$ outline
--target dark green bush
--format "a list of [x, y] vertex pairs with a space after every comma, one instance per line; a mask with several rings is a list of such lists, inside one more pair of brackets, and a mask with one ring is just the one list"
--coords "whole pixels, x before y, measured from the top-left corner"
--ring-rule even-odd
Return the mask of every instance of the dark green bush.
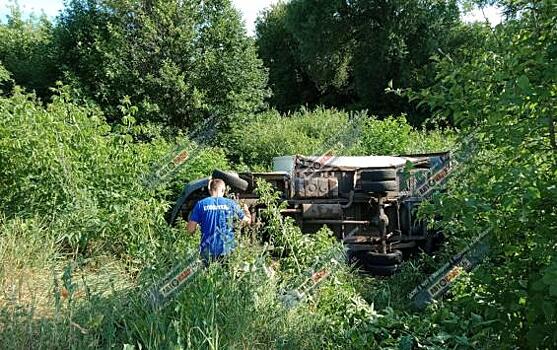
[[460, 25], [458, 1], [451, 0], [430, 2], [411, 0], [386, 2], [374, 1], [297, 0], [273, 5], [262, 13], [257, 22], [257, 44], [259, 53], [269, 71], [269, 84], [274, 94], [270, 100], [272, 106], [283, 112], [292, 111], [307, 104], [312, 107], [321, 104], [329, 107], [358, 109], [367, 108], [371, 113], [384, 117], [408, 112], [411, 125], [420, 125], [427, 113], [405, 98], [384, 91], [388, 84], [403, 88], [413, 87], [418, 88], [430, 85], [434, 78], [432, 55], [440, 50], [451, 53], [460, 47], [468, 47], [479, 43], [478, 36], [472, 36]]

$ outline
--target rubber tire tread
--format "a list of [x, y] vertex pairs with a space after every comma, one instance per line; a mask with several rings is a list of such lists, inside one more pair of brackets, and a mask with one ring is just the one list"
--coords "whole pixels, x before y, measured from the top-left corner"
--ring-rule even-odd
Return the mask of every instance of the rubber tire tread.
[[228, 173], [217, 169], [213, 171], [212, 176], [213, 180], [217, 178], [222, 180], [227, 184], [232, 187], [233, 187], [242, 191], [246, 191], [249, 186], [248, 182], [245, 180], [234, 174]]
[[359, 252], [358, 257], [364, 265], [375, 265], [386, 266], [400, 264], [403, 259], [403, 253], [399, 250], [394, 250], [385, 254], [372, 251], [367, 251]]
[[366, 192], [371, 192], [375, 193], [380, 192], [397, 192], [399, 189], [399, 185], [397, 181], [393, 180], [391, 181], [369, 182], [362, 182], [361, 185], [362, 190]]
[[373, 182], [382, 181], [395, 180], [396, 178], [396, 170], [392, 169], [385, 169], [381, 170], [362, 171], [360, 177], [363, 182]]
[[365, 271], [374, 275], [381, 276], [390, 276], [397, 272], [399, 268], [399, 265], [363, 265], [362, 268]]

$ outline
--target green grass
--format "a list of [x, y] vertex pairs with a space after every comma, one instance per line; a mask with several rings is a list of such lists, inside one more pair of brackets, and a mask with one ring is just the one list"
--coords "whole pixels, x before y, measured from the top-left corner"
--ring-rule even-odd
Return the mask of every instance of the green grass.
[[[363, 276], [345, 264], [340, 243], [325, 228], [315, 235], [303, 235], [293, 222], [282, 217], [274, 194], [268, 186], [260, 183], [260, 194], [266, 206], [266, 226], [242, 233], [239, 247], [225, 266], [213, 265], [198, 274], [174, 300], [161, 309], [152, 309], [144, 299], [145, 291], [197, 247], [199, 238], [186, 235], [184, 226], [169, 228], [164, 219], [169, 203], [183, 182], [206, 175], [214, 168], [227, 168], [228, 162], [222, 149], [205, 147], [196, 159], [190, 159], [174, 178], [159, 189], [147, 188], [141, 181], [177, 143], [187, 142], [186, 138], [166, 139], [156, 131], [133, 125], [109, 125], [96, 107], [74, 102], [64, 90], [46, 107], [29, 96], [16, 91], [11, 97], [0, 97], [0, 275], [0, 343], [2, 349], [344, 349], [354, 348], [409, 349], [419, 344], [426, 349], [467, 348], [491, 348], [497, 333], [479, 328], [488, 321], [452, 301], [419, 313], [412, 312], [405, 297], [423, 277], [443, 260], [423, 259], [405, 263], [401, 273], [391, 278], [381, 279]], [[402, 152], [409, 148], [416, 150], [437, 150], [450, 142], [450, 134], [412, 130], [402, 118], [384, 120], [369, 119], [365, 126], [362, 152], [382, 150], [386, 153]], [[285, 130], [286, 135], [306, 135], [287, 148], [293, 151], [320, 144], [335, 128], [328, 127], [348, 118], [344, 112], [318, 110], [292, 117]], [[244, 161], [259, 161], [260, 168], [274, 153], [285, 149], [259, 147], [268, 144], [280, 145], [282, 130], [261, 128], [236, 136], [262, 134], [260, 142], [244, 145]], [[283, 295], [297, 288], [324, 265], [334, 266], [329, 277], [302, 302], [293, 307], [284, 306]], [[273, 115], [253, 125], [265, 126], [279, 117]], [[472, 284], [461, 287], [464, 295], [472, 295], [475, 291]], [[261, 240], [262, 236], [271, 237], [272, 252]], [[309, 122], [314, 118], [327, 123]]]
[[[184, 245], [182, 258], [174, 252], [159, 251], [160, 264], [145, 266], [139, 273], [122, 259], [99, 254], [88, 257], [65, 255], [58, 251], [49, 224], [36, 219], [2, 219], [0, 230], [1, 262], [0, 341], [5, 349], [82, 349], [86, 348], [147, 349], [343, 349], [378, 348], [395, 349], [420, 343], [426, 349], [463, 348], [481, 348], [491, 340], [491, 335], [483, 333], [475, 324], [459, 323], [463, 317], [471, 317], [434, 306], [424, 313], [414, 313], [409, 307], [405, 296], [423, 276], [423, 263], [407, 262], [401, 273], [391, 278], [378, 279], [361, 275], [345, 264], [339, 244], [325, 228], [313, 236], [304, 235], [292, 222], [281, 217], [270, 188], [260, 185], [262, 198], [269, 206], [265, 213], [269, 223], [264, 229], [271, 235], [272, 251], [258, 239], [261, 232], [250, 230], [242, 232], [238, 248], [224, 265], [214, 264], [199, 272], [173, 300], [160, 309], [152, 308], [144, 297], [145, 291], [171, 268], [173, 262], [180, 262], [191, 249]], [[300, 285], [325, 265], [332, 274], [302, 302], [292, 307], [284, 304], [282, 296]]]

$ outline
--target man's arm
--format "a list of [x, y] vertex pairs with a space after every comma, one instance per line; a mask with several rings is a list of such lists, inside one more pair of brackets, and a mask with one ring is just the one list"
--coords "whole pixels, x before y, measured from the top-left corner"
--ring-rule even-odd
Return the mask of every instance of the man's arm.
[[200, 204], [199, 200], [195, 205], [189, 217], [189, 219], [187, 225], [187, 231], [191, 234], [195, 233], [198, 223], [202, 221], [202, 217]]
[[233, 201], [232, 202], [236, 219], [239, 219], [240, 225], [242, 226], [251, 224], [251, 215], [247, 205], [241, 202], [240, 203]]
[[189, 220], [187, 224], [187, 231], [191, 234], [195, 233], [198, 223], [196, 221], [190, 220]]
[[249, 209], [245, 203], [242, 208], [244, 213], [244, 216], [242, 220], [242, 223], [249, 224], [247, 225], [251, 224], [251, 214], [249, 210]]

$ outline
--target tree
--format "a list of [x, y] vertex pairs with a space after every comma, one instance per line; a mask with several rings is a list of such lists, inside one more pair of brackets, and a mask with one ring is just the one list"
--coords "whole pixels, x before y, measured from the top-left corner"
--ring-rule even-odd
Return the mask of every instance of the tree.
[[270, 103], [280, 111], [293, 110], [304, 103], [313, 104], [319, 102], [319, 91], [314, 83], [303, 67], [298, 54], [298, 43], [294, 37], [287, 29], [285, 19], [287, 8], [286, 3], [280, 2], [267, 10], [257, 19], [256, 28], [256, 37], [258, 54], [269, 70], [269, 87], [273, 93], [269, 99]]
[[431, 82], [433, 75], [430, 69], [432, 62], [429, 58], [440, 49], [446, 49], [448, 44], [447, 39], [452, 31], [459, 23], [459, 12], [455, 1], [431, 1], [400, 0], [396, 1], [357, 1], [354, 6], [354, 34], [355, 42], [353, 64], [354, 85], [363, 106], [367, 108], [372, 108], [382, 116], [402, 108], [402, 112], [412, 112], [414, 106], [409, 106], [406, 101], [391, 94], [385, 94], [385, 89], [389, 83], [394, 87], [410, 87], [419, 88], [427, 86]]
[[449, 48], [453, 29], [459, 27], [459, 11], [455, 0], [429, 2], [410, 0], [387, 1], [383, 0], [364, 1], [312, 0], [293, 0], [288, 3], [275, 5], [261, 17], [257, 29], [257, 43], [261, 57], [270, 71], [270, 83], [274, 96], [271, 102], [282, 109], [292, 104], [293, 99], [293, 83], [288, 83], [294, 76], [303, 78], [304, 86], [312, 86], [317, 89], [317, 94], [310, 95], [312, 99], [303, 99], [300, 104], [308, 103], [360, 109], [364, 108], [382, 116], [404, 112], [416, 112], [415, 105], [409, 105], [407, 100], [384, 92], [389, 84], [395, 87], [423, 87], [430, 83], [433, 76], [431, 56], [439, 50]]
[[179, 127], [187, 127], [200, 120], [215, 116], [225, 124], [237, 113], [250, 112], [260, 108], [266, 95], [266, 74], [257, 56], [253, 41], [247, 37], [237, 12], [228, 0], [145, 1], [125, 0], [72, 0], [65, 11], [58, 19], [59, 24], [56, 30], [57, 43], [63, 68], [70, 80], [98, 102], [112, 116], [117, 115], [116, 106], [127, 96], [139, 109], [138, 117], [144, 120], [160, 122]]
[[38, 96], [46, 100], [50, 95], [49, 88], [53, 87], [55, 82], [60, 76], [55, 59], [55, 50], [52, 41], [53, 29], [52, 25], [44, 15], [39, 18], [32, 16], [27, 20], [22, 20], [22, 14], [18, 7], [12, 7], [10, 15], [6, 24], [0, 24], [0, 60], [4, 66], [10, 73], [14, 83], [24, 87], [30, 91], [35, 91]]
[[555, 235], [557, 228], [557, 148], [555, 132], [555, 113], [557, 106], [557, 29], [555, 22], [557, 11], [554, 0], [524, 1], [509, 0], [496, 2], [506, 10], [508, 19], [490, 32], [488, 43], [484, 48], [453, 57], [447, 55], [439, 57], [435, 84], [411, 97], [422, 99], [439, 118], [449, 118], [464, 131], [462, 136], [476, 140], [476, 148], [473, 158], [464, 164], [450, 191], [438, 198], [434, 211], [442, 216], [453, 237], [469, 237], [481, 230], [490, 229], [492, 257], [472, 281], [477, 287], [467, 293], [475, 297], [463, 306], [487, 319], [492, 319], [492, 326], [511, 347], [538, 349], [556, 347], [557, 307], [557, 239]]

